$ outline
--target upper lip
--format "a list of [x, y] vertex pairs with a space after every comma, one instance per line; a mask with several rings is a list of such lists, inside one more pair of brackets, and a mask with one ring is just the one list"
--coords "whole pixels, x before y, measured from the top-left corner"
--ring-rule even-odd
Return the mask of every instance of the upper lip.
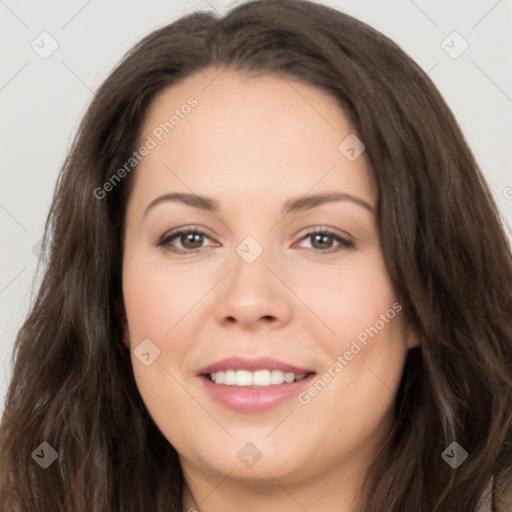
[[234, 370], [246, 370], [253, 371], [265, 369], [272, 370], [280, 370], [284, 372], [290, 372], [297, 375], [310, 373], [314, 370], [299, 367], [273, 358], [266, 357], [262, 357], [251, 359], [240, 357], [230, 357], [213, 363], [201, 369], [196, 375], [204, 375], [214, 373], [219, 371]]

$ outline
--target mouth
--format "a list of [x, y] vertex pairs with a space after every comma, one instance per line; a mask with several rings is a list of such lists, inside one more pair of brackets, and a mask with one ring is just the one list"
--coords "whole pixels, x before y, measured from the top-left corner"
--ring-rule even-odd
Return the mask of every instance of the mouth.
[[215, 384], [221, 384], [226, 386], [247, 387], [254, 389], [289, 384], [303, 380], [310, 376], [315, 374], [315, 372], [309, 372], [297, 374], [290, 372], [286, 372], [279, 370], [260, 369], [256, 371], [242, 370], [233, 370], [219, 371], [200, 375]]
[[316, 374], [315, 371], [285, 363], [281, 361], [269, 358], [262, 358], [250, 360], [241, 358], [230, 358], [210, 365], [196, 374], [201, 380], [207, 393], [216, 401], [229, 408], [241, 412], [261, 412], [274, 407], [291, 399], [310, 383]]

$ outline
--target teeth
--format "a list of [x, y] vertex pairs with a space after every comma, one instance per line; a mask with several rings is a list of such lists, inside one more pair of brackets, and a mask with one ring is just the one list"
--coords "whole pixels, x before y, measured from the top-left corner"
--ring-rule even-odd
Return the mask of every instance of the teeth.
[[273, 385], [280, 385], [284, 383], [291, 383], [295, 381], [302, 380], [306, 375], [305, 373], [297, 375], [291, 372], [284, 372], [280, 370], [258, 370], [253, 372], [246, 370], [229, 370], [225, 371], [220, 371], [210, 374], [211, 380], [217, 384], [221, 384], [233, 386], [250, 386], [267, 387]]

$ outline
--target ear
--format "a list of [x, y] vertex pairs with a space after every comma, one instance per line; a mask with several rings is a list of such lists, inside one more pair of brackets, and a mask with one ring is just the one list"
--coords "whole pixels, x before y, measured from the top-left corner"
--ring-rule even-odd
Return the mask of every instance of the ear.
[[408, 321], [407, 328], [407, 335], [406, 344], [408, 349], [420, 346], [420, 338], [419, 333], [416, 327], [413, 326], [411, 322]]
[[123, 342], [125, 346], [129, 349], [130, 349], [130, 336], [127, 323], [125, 320], [123, 323]]

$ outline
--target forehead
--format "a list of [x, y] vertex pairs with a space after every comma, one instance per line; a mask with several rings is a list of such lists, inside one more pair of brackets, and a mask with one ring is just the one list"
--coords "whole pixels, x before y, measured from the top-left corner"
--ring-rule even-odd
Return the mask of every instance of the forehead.
[[354, 161], [350, 161], [339, 148], [340, 142], [356, 132], [334, 97], [311, 85], [277, 75], [264, 75], [253, 78], [243, 73], [225, 69], [209, 68], [161, 92], [152, 103], [142, 130], [141, 140], [154, 139], [155, 146], [137, 167], [135, 188], [143, 189], [149, 194], [167, 186], [171, 189], [213, 196], [225, 194], [270, 201], [273, 197], [305, 195], [313, 186], [317, 192], [335, 189], [366, 196], [367, 201], [375, 200], [368, 161], [364, 153]]

